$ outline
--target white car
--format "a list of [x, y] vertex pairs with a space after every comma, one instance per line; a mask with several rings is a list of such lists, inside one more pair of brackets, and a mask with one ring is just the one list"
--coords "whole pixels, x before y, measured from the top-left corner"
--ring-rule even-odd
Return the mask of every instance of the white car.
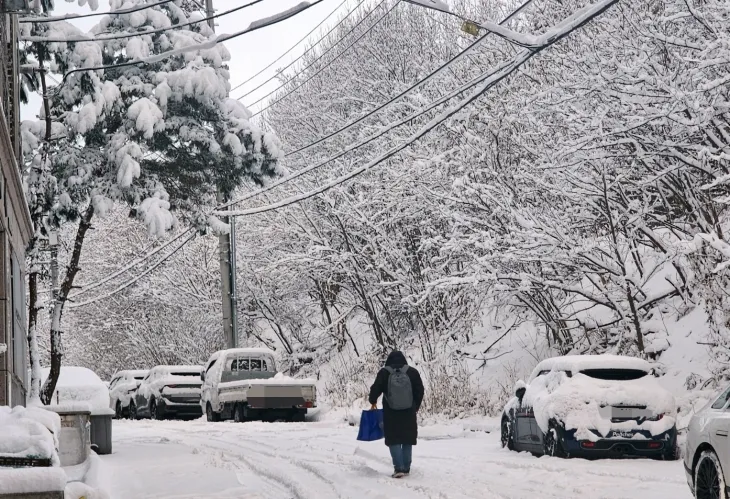
[[133, 396], [142, 381], [148, 373], [148, 370], [124, 370], [114, 374], [109, 384], [110, 406], [115, 412], [115, 416], [118, 420], [129, 416], [129, 406]]
[[730, 386], [714, 399], [692, 417], [689, 424], [684, 459], [684, 465], [688, 483], [692, 492], [697, 499], [725, 499], [730, 497], [730, 435]]
[[514, 450], [561, 457], [582, 457], [586, 458], [640, 456], [667, 459], [677, 459], [676, 401], [669, 391], [662, 388], [652, 374], [652, 365], [639, 358], [608, 355], [586, 355], [557, 357], [540, 362], [529, 379], [529, 385], [519, 380], [515, 388], [515, 397], [510, 400], [503, 412], [501, 428], [501, 446]]

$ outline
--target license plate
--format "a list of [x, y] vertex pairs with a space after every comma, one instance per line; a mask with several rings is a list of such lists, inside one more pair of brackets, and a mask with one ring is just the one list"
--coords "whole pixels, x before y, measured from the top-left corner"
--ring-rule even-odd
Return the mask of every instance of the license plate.
[[647, 411], [643, 409], [632, 408], [618, 407], [612, 407], [611, 414], [612, 418], [623, 419], [637, 419], [645, 416]]

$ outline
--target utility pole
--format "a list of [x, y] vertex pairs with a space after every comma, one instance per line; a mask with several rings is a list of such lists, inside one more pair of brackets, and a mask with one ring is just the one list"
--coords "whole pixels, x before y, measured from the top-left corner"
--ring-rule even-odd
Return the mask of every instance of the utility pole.
[[[237, 333], [238, 333], [237, 321], [236, 290], [235, 217], [225, 217], [222, 221], [229, 224], [230, 228], [229, 234], [219, 235], [219, 252], [221, 283], [222, 299], [223, 330], [228, 349], [237, 347], [238, 341]], [[213, 0], [206, 0], [206, 17], [214, 16]], [[220, 203], [226, 202], [225, 197], [219, 189], [216, 200]], [[215, 20], [210, 18], [208, 22], [211, 29], [215, 32]]]

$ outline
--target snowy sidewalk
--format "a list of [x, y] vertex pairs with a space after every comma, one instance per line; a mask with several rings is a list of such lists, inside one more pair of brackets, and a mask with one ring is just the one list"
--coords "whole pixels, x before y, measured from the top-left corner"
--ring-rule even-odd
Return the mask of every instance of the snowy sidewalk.
[[426, 498], [521, 498], [690, 499], [681, 462], [662, 462], [642, 460], [610, 461], [561, 460], [508, 452], [500, 448], [498, 435], [463, 430], [458, 426], [429, 426], [421, 429], [419, 444], [414, 450], [412, 476], [399, 480], [392, 479], [389, 454], [382, 442], [362, 443], [354, 441], [358, 429], [329, 422], [300, 423], [232, 423], [131, 421], [114, 421], [114, 455], [104, 457], [114, 499], [193, 498], [271, 498], [348, 498], [419, 499]]

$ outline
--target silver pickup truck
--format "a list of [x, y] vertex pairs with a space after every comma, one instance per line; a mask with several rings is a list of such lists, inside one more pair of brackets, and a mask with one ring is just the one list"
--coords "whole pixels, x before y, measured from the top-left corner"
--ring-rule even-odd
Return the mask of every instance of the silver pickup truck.
[[316, 391], [314, 380], [290, 378], [277, 373], [273, 352], [262, 348], [240, 348], [217, 351], [208, 360], [201, 375], [203, 382], [201, 390], [201, 406], [207, 418], [210, 422], [232, 419], [238, 422], [253, 420], [275, 420], [304, 421], [307, 409], [316, 407]]

